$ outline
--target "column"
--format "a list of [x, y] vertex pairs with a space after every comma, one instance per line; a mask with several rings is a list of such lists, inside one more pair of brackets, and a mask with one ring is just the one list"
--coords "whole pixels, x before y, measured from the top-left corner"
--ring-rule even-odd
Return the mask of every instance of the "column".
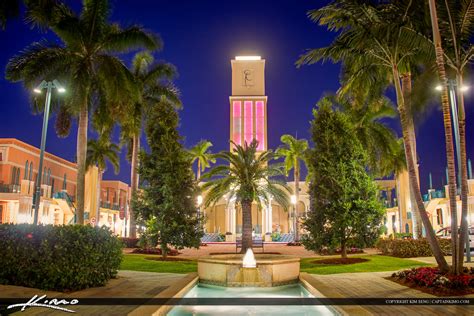
[[272, 225], [272, 207], [271, 202], [266, 206], [266, 210], [265, 233], [265, 241], [271, 241]]
[[230, 202], [227, 206], [226, 209], [226, 241], [231, 241], [231, 242], [235, 241], [235, 204]]

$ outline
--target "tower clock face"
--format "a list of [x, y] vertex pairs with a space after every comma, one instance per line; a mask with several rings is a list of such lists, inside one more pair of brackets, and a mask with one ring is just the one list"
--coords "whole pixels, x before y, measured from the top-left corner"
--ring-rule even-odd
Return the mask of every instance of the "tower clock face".
[[252, 69], [244, 69], [242, 73], [242, 85], [246, 87], [250, 87], [254, 86], [254, 70]]

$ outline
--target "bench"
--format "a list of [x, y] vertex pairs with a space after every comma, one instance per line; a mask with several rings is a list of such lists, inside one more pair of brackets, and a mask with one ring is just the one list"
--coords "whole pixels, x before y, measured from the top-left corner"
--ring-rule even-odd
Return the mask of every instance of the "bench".
[[[264, 253], [264, 240], [260, 238], [256, 238], [258, 239], [252, 239], [252, 248], [262, 248], [262, 252]], [[239, 247], [241, 250], [242, 246], [242, 239], [238, 239], [240, 238], [236, 239], [236, 252], [237, 254]]]

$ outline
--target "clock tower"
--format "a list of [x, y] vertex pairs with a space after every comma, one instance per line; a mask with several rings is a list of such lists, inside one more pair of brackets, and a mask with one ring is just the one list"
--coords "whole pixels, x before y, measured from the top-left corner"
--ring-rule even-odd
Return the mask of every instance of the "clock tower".
[[[265, 86], [264, 75], [265, 61], [258, 56], [238, 56], [233, 60], [231, 60], [232, 72], [232, 96], [230, 96], [230, 138], [235, 144], [242, 145], [245, 143], [250, 144], [254, 138], [258, 141], [258, 152], [267, 150], [267, 96], [265, 96]], [[233, 146], [231, 143], [231, 150]]]

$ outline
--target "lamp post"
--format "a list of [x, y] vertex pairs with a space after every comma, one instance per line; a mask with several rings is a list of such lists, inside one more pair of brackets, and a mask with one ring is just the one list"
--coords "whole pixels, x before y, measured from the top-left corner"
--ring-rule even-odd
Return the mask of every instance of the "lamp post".
[[[458, 171], [458, 184], [459, 182], [458, 192], [460, 195], [461, 175], [461, 164], [460, 145], [459, 124], [458, 111], [456, 97], [456, 88], [458, 88], [461, 93], [467, 91], [468, 87], [464, 86], [458, 87], [456, 80], [448, 79], [447, 82], [450, 103], [453, 121], [453, 125], [455, 140]], [[471, 262], [470, 248], [469, 235], [469, 229], [466, 229], [465, 235], [466, 261]], [[442, 90], [442, 86], [438, 86], [435, 88], [439, 91]], [[453, 210], [456, 212], [458, 210]]]
[[197, 215], [199, 223], [200, 225], [200, 218], [201, 218], [200, 214], [200, 210], [203, 200], [203, 199], [202, 195], [198, 195], [197, 198]]
[[59, 93], [63, 93], [67, 90], [56, 80], [51, 81], [47, 81], [43, 80], [33, 91], [39, 95], [43, 89], [46, 89], [46, 96], [44, 112], [43, 120], [41, 141], [40, 154], [39, 166], [38, 173], [35, 190], [33, 197], [33, 203], [34, 213], [33, 224], [36, 225], [38, 224], [39, 209], [41, 196], [41, 189], [42, 173], [45, 147], [49, 116], [51, 99], [51, 93], [53, 88], [56, 88]]
[[297, 200], [296, 202], [296, 197], [295, 195], [291, 195], [291, 202], [293, 206], [293, 225], [292, 225], [294, 230], [295, 240], [296, 242], [298, 238], [297, 225], [297, 219], [296, 210], [296, 206]]

